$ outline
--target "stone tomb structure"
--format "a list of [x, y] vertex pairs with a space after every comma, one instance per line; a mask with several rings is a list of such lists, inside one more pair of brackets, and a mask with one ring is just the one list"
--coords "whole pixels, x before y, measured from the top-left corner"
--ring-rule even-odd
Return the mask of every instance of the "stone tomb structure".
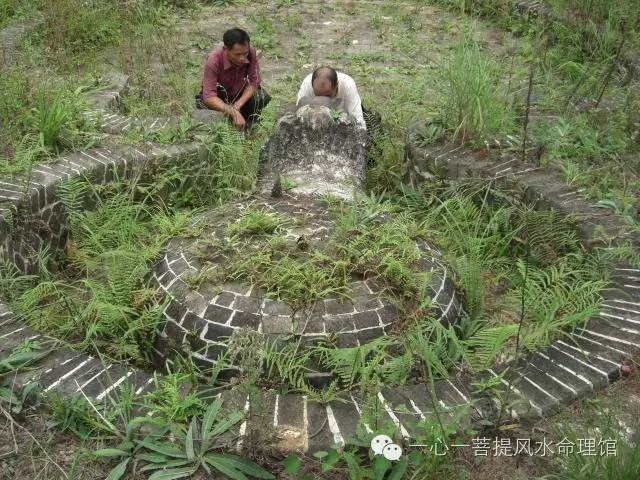
[[[263, 290], [240, 278], [230, 282], [208, 273], [224, 270], [231, 255], [229, 248], [234, 223], [248, 212], [259, 211], [283, 220], [281, 234], [285, 251], [299, 251], [301, 238], [307, 251], [317, 250], [332, 256], [330, 241], [334, 226], [326, 204], [320, 198], [328, 193], [348, 201], [361, 191], [365, 175], [366, 155], [366, 132], [344, 115], [335, 117], [327, 107], [307, 105], [281, 118], [276, 131], [262, 150], [262, 193], [240, 202], [218, 208], [201, 215], [195, 222], [202, 230], [202, 234], [194, 238], [176, 238], [170, 241], [154, 269], [154, 278], [158, 287], [171, 299], [165, 311], [166, 321], [157, 337], [156, 352], [162, 360], [169, 359], [177, 352], [189, 353], [198, 364], [210, 367], [225, 350], [228, 342], [237, 332], [248, 329], [270, 338], [300, 336], [309, 341], [335, 336], [338, 346], [349, 347], [360, 345], [389, 333], [399, 321], [399, 310], [385, 293], [385, 282], [376, 276], [351, 278], [351, 299], [332, 296], [317, 299], [313, 305], [297, 310], [285, 302], [271, 297]], [[445, 267], [438, 259], [438, 252], [421, 239], [415, 243], [421, 253], [418, 270], [430, 273], [428, 291], [433, 303], [433, 316], [440, 321], [450, 323], [455, 321], [460, 311], [459, 299]], [[245, 235], [236, 240], [245, 247], [258, 249], [265, 236]], [[286, 178], [289, 189], [281, 191]]]
[[[396, 324], [397, 312], [380, 291], [375, 278], [352, 278], [352, 299], [345, 303], [329, 297], [318, 301], [303, 333], [293, 312], [255, 288], [240, 282], [218, 285], [189, 281], [203, 268], [202, 255], [187, 246], [189, 239], [173, 239], [154, 271], [158, 286], [171, 294], [158, 351], [168, 358], [177, 350], [191, 352], [195, 359], [211, 365], [226, 346], [226, 335], [235, 335], [242, 323], [250, 324], [259, 335], [277, 335], [276, 330], [313, 338], [335, 334], [343, 346], [384, 335]], [[587, 396], [617, 380], [640, 351], [640, 267], [622, 263], [616, 265], [600, 311], [568, 336], [512, 362], [496, 388], [517, 400], [508, 415], [515, 419], [533, 419], [548, 416], [576, 399]], [[225, 229], [250, 207], [259, 208], [293, 217], [285, 229], [290, 242], [305, 232], [310, 248], [319, 248], [330, 237], [331, 219], [318, 196], [327, 192], [347, 198], [359, 189], [364, 175], [364, 147], [357, 131], [345, 139], [348, 145], [336, 140], [318, 144], [317, 133], [334, 131], [329, 119], [349, 129], [348, 121], [324, 110], [285, 117], [263, 153], [263, 195], [202, 215], [201, 243], [210, 244], [215, 231], [225, 237]], [[0, 258], [24, 273], [32, 271], [32, 253], [47, 246], [54, 254], [63, 251], [68, 232], [67, 219], [56, 188], [71, 178], [88, 178], [97, 185], [117, 178], [128, 178], [175, 163], [198, 162], [198, 143], [164, 146], [149, 144], [133, 146], [118, 143], [112, 147], [93, 148], [65, 155], [48, 164], [35, 165], [30, 175], [3, 176], [0, 183]], [[411, 168], [408, 180], [417, 183], [434, 175], [450, 180], [473, 177], [513, 189], [541, 209], [553, 209], [576, 216], [578, 233], [586, 248], [606, 244], [629, 244], [638, 249], [640, 237], [620, 216], [595, 207], [580, 191], [566, 185], [555, 172], [508, 158], [475, 158], [471, 152], [424, 147], [416, 139], [417, 130], [414, 124], [407, 140], [407, 155]], [[232, 389], [222, 393], [226, 405], [244, 412], [246, 418], [239, 426], [236, 447], [240, 448], [252, 431], [272, 430], [274, 435], [264, 441], [286, 449], [324, 450], [353, 436], [359, 423], [371, 434], [377, 425], [367, 424], [363, 415], [364, 399], [347, 391], [342, 399], [322, 405], [303, 395], [268, 391], [247, 395]], [[84, 394], [100, 402], [126, 385], [133, 386], [136, 396], [154, 389], [153, 374], [120, 362], [110, 362], [75, 350], [31, 329], [20, 316], [0, 301], [0, 359], [27, 340], [52, 344], [54, 351], [27, 371], [11, 376], [11, 388], [17, 390], [36, 381], [44, 393], [55, 392], [64, 396]], [[419, 383], [396, 388], [383, 388], [366, 400], [375, 400], [383, 422], [392, 422], [405, 440], [416, 437], [415, 420], [433, 417], [436, 410], [447, 424], [458, 407], [470, 407], [468, 420], [493, 419], [500, 405], [498, 395], [476, 392], [473, 384], [504, 373], [502, 368], [435, 381], [432, 387]], [[104, 86], [88, 98], [91, 107], [86, 116], [98, 118], [101, 130], [117, 136], [136, 126], [151, 131], [169, 127], [177, 119], [128, 117], [117, 112], [118, 100], [126, 89], [127, 79], [120, 74], [103, 78]], [[443, 321], [453, 321], [460, 307], [436, 251], [421, 243], [424, 269], [433, 270], [431, 292], [438, 311], [433, 311]], [[334, 170], [336, 163], [327, 163], [321, 172], [313, 169], [323, 159], [346, 154], [352, 173]], [[295, 187], [271, 198], [277, 178], [297, 179]], [[0, 30], [0, 37], [18, 38], [22, 27]], [[212, 321], [205, 314], [211, 305], [230, 309], [228, 318], [211, 308]], [[215, 324], [229, 328], [217, 333]], [[287, 140], [287, 130], [295, 136]]]

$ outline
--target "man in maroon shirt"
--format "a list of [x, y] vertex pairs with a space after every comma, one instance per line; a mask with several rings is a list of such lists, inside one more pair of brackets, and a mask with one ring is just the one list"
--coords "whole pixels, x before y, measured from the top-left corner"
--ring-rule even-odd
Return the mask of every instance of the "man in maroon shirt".
[[256, 120], [260, 113], [270, 100], [269, 96], [260, 86], [261, 81], [258, 61], [255, 48], [250, 45], [250, 38], [246, 31], [236, 28], [225, 31], [223, 37], [223, 45], [214, 49], [205, 60], [201, 92], [196, 98], [196, 108], [207, 108], [223, 112], [237, 128], [243, 128]]

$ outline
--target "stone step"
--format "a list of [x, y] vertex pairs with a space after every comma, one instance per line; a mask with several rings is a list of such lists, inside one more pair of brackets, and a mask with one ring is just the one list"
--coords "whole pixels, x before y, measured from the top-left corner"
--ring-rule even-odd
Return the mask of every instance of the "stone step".
[[288, 394], [284, 395], [279, 395], [277, 399], [277, 415], [274, 420], [275, 435], [277, 439], [275, 445], [278, 448], [288, 451], [296, 450], [299, 451], [305, 451], [307, 447], [307, 427], [308, 423], [307, 412], [307, 399], [305, 396], [296, 394]]
[[332, 415], [335, 420], [335, 427], [345, 443], [349, 443], [349, 441], [357, 438], [358, 429], [362, 422], [359, 412], [354, 403], [349, 397], [345, 399], [333, 402], [327, 407], [327, 417], [330, 419]]
[[314, 452], [320, 450], [324, 450], [334, 445], [344, 443], [344, 440], [338, 428], [331, 424], [328, 417], [328, 413], [326, 407], [316, 402], [308, 401], [307, 404], [308, 426], [308, 441], [307, 443], [309, 452]]
[[629, 358], [632, 354], [631, 349], [624, 345], [616, 346], [602, 342], [603, 339], [583, 331], [577, 331], [569, 338], [563, 340], [566, 344], [589, 351], [593, 352], [602, 358], [611, 361], [619, 368], [625, 358]]
[[523, 361], [524, 365], [519, 372], [530, 381], [536, 384], [538, 388], [557, 400], [557, 406], [566, 405], [577, 399], [577, 394], [575, 390], [553, 376], [548, 374], [545, 370], [539, 368], [530, 361], [530, 354]]
[[[406, 388], [384, 388], [381, 393], [384, 402], [379, 401], [375, 403], [374, 417], [377, 422], [369, 422], [369, 426], [377, 433], [391, 429], [395, 430], [395, 436], [406, 438], [418, 438], [421, 432], [421, 423], [428, 418], [435, 419], [435, 409], [431, 400], [427, 397], [428, 393], [426, 387]], [[443, 411], [441, 415], [450, 421], [449, 413]]]
[[527, 359], [531, 365], [551, 378], [564, 389], [569, 390], [572, 394], [573, 398], [577, 398], [585, 394], [593, 391], [593, 386], [587, 381], [564, 368], [542, 355], [536, 353], [529, 355]]
[[576, 329], [576, 333], [587, 332], [596, 337], [601, 338], [602, 343], [609, 344], [613, 346], [620, 345], [626, 346], [633, 352], [640, 350], [640, 333], [638, 330], [615, 325], [611, 319], [606, 319], [594, 317], [589, 320], [585, 326]]
[[514, 391], [527, 400], [532, 408], [526, 412], [526, 416], [536, 416], [543, 417], [545, 414], [557, 411], [559, 403], [559, 399], [552, 394], [549, 386], [533, 368], [526, 368], [528, 364], [524, 360], [510, 363], [509, 366], [503, 369], [496, 369], [494, 373], [503, 374], [503, 379]]
[[48, 369], [42, 372], [38, 379], [38, 381], [44, 392], [52, 391], [65, 392], [64, 386], [68, 384], [73, 384], [73, 380], [82, 374], [82, 372], [89, 369], [99, 361], [83, 353], [76, 352], [76, 355], [63, 362], [54, 364]]
[[17, 318], [12, 319], [0, 327], [0, 355], [5, 356], [13, 351], [17, 347], [26, 341], [32, 340], [35, 341], [42, 341], [42, 336], [27, 326]]
[[539, 351], [558, 364], [570, 369], [589, 381], [596, 390], [605, 386], [611, 381], [615, 381], [617, 370], [609, 363], [594, 358], [586, 352], [580, 353], [557, 342], [555, 342], [550, 346]]

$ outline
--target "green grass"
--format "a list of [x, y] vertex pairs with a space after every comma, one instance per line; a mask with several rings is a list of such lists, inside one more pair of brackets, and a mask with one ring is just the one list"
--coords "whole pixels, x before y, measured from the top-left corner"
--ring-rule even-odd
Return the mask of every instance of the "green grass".
[[27, 0], [4, 0], [0, 5], [0, 28], [3, 28], [8, 25], [29, 17], [33, 15], [36, 11], [38, 2]]
[[[532, 350], [584, 322], [597, 311], [601, 300], [600, 292], [607, 282], [606, 261], [602, 252], [586, 253], [581, 250], [571, 220], [550, 212], [538, 212], [513, 203], [512, 199], [496, 201], [504, 195], [484, 186], [478, 186], [467, 189], [431, 192], [419, 200], [414, 197], [407, 197], [409, 209], [424, 222], [420, 225], [444, 251], [445, 262], [453, 268], [457, 285], [464, 291], [465, 309], [469, 317], [468, 327], [472, 332], [479, 327], [489, 329], [473, 342], [476, 347], [485, 344], [488, 335], [495, 340], [504, 334], [503, 345], [517, 333], [512, 327], [524, 317], [523, 342], [525, 348]], [[488, 352], [480, 356], [486, 360], [494, 356]], [[521, 311], [523, 294], [525, 298], [525, 312]]]
[[267, 250], [255, 252], [250, 256], [238, 255], [230, 267], [229, 278], [247, 281], [266, 290], [269, 296], [276, 298], [288, 304], [295, 310], [299, 310], [309, 305], [316, 300], [331, 295], [347, 297], [350, 291], [347, 266], [344, 262], [336, 261], [327, 256], [317, 252], [308, 256], [299, 257], [286, 254], [274, 257], [272, 252]]
[[1, 125], [4, 141], [0, 148], [0, 171], [17, 172], [27, 169], [31, 163], [63, 151], [84, 146], [92, 142], [95, 135], [95, 125], [83, 116], [82, 112], [86, 107], [81, 94], [85, 87], [88, 78], [82, 78], [83, 86], [75, 88], [72, 83], [55, 80], [43, 83], [37, 74], [31, 77], [20, 66], [9, 66], [3, 72], [0, 82], [0, 86], [7, 94], [0, 99], [0, 116], [7, 120]]
[[255, 25], [251, 37], [252, 43], [261, 51], [263, 55], [269, 56], [277, 58], [280, 54], [278, 49], [280, 44], [278, 37], [277, 31], [272, 22], [266, 15], [253, 15], [249, 18]]

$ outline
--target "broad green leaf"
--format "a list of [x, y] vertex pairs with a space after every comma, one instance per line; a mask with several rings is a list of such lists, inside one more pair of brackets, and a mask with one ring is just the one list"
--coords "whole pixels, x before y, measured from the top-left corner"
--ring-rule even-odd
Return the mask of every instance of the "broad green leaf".
[[207, 463], [220, 472], [234, 480], [247, 480], [246, 476], [228, 464], [229, 462], [221, 461], [220, 456], [213, 454], [207, 454], [204, 458]]
[[130, 458], [127, 458], [111, 470], [109, 474], [105, 480], [119, 480], [123, 476], [126, 471]]
[[331, 450], [326, 457], [322, 460], [321, 469], [324, 472], [331, 470], [341, 459], [341, 454], [335, 450]]
[[149, 464], [145, 466], [138, 471], [145, 472], [160, 469], [166, 469], [171, 468], [182, 467], [186, 465], [192, 464], [193, 462], [189, 460], [171, 460], [164, 463], [155, 463]]
[[196, 418], [194, 417], [191, 422], [188, 430], [186, 436], [185, 445], [186, 455], [189, 460], [195, 460], [194, 443], [194, 430], [195, 426]]
[[144, 461], [156, 463], [161, 463], [169, 461], [167, 456], [156, 453], [152, 453], [148, 452], [149, 453], [142, 453], [137, 455], [137, 458]]
[[6, 402], [7, 403], [12, 403], [10, 404], [18, 403], [18, 399], [13, 391], [9, 389], [4, 387], [0, 387], [0, 400], [2, 400]]
[[316, 458], [321, 459], [327, 456], [328, 454], [328, 452], [324, 451], [319, 451], [317, 452], [316, 452], [312, 455]]
[[285, 473], [292, 475], [298, 473], [301, 467], [301, 461], [299, 457], [295, 454], [291, 454], [284, 459], [283, 464]]
[[194, 474], [197, 470], [197, 466], [188, 467], [178, 468], [167, 470], [158, 471], [153, 474], [149, 477], [149, 480], [172, 480], [180, 478], [188, 477]]
[[100, 457], [108, 457], [125, 456], [130, 455], [130, 453], [123, 450], [112, 448], [107, 448], [105, 449], [101, 449], [94, 452], [94, 455]]
[[350, 480], [362, 480], [364, 477], [362, 470], [362, 468], [359, 463], [357, 457], [353, 454], [349, 452], [344, 452], [343, 456], [348, 468]]
[[222, 396], [213, 401], [207, 409], [203, 418], [202, 428], [203, 438], [207, 439], [210, 437], [209, 432], [210, 432], [216, 417], [222, 405], [223, 401]]
[[228, 430], [234, 425], [240, 421], [244, 418], [244, 414], [238, 411], [234, 411], [229, 414], [226, 418], [215, 425], [209, 432], [206, 437], [206, 439], [213, 438], [224, 433]]
[[135, 446], [133, 442], [129, 441], [124, 441], [118, 445], [117, 449], [126, 451], [128, 452], [134, 449]]
[[[144, 417], [136, 417], [131, 420], [127, 423], [125, 431], [128, 438], [129, 438], [135, 429], [141, 425], [146, 424], [154, 425], [165, 431], [169, 428], [164, 420], [158, 419], [151, 417], [146, 416]], [[160, 435], [165, 432], [159, 432], [158, 435]]]
[[387, 480], [398, 480], [402, 479], [407, 470], [409, 458], [408, 456], [405, 456], [399, 460], [394, 466], [391, 472], [387, 478]]
[[154, 442], [142, 441], [140, 445], [150, 450], [169, 456], [179, 458], [187, 458], [184, 452], [173, 446], [165, 443], [158, 443]]
[[374, 459], [373, 465], [374, 477], [375, 480], [383, 480], [386, 472], [387, 472], [391, 465], [390, 461], [385, 458], [381, 455], [377, 455]]
[[275, 477], [269, 472], [254, 462], [248, 459], [235, 455], [226, 454], [226, 457], [234, 464], [236, 468], [248, 474], [253, 477], [264, 479], [274, 479]]
[[247, 459], [235, 455], [227, 454], [220, 454], [210, 453], [206, 456], [230, 466], [235, 469], [239, 470], [253, 477], [264, 479], [274, 479], [275, 477], [270, 473], [255, 463]]

